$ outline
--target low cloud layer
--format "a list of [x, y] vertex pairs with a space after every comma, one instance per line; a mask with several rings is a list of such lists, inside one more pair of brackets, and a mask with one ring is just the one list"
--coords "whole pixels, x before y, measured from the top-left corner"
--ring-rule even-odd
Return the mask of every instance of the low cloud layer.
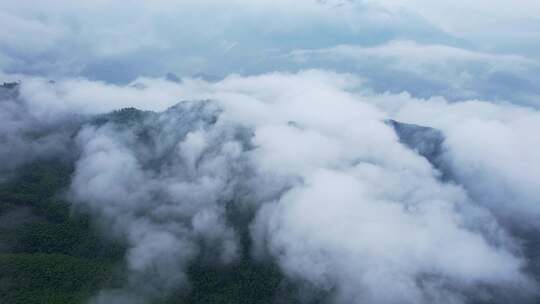
[[[538, 293], [538, 274], [533, 235], [538, 232], [538, 151], [540, 144], [531, 131], [540, 127], [540, 116], [535, 108], [487, 101], [450, 102], [443, 98], [418, 99], [408, 94], [374, 93], [364, 80], [352, 75], [313, 70], [296, 73], [273, 73], [250, 77], [230, 76], [216, 83], [186, 78], [180, 83], [164, 79], [142, 78], [124, 86], [79, 79], [51, 83], [42, 78], [22, 76], [15, 97], [12, 89], [2, 89], [2, 106], [11, 109], [8, 121], [17, 121], [15, 133], [12, 122], [0, 125], [3, 136], [23, 144], [11, 145], [13, 154], [2, 154], [6, 159], [24, 150], [47, 151], [47, 145], [22, 140], [29, 130], [38, 130], [33, 121], [40, 121], [47, 125], [63, 125], [68, 121], [82, 126], [67, 138], [74, 146], [75, 170], [69, 195], [75, 209], [89, 213], [104, 232], [127, 243], [125, 286], [118, 290], [103, 290], [91, 300], [95, 303], [145, 302], [190, 289], [189, 265], [202, 260], [221, 268], [245, 258], [279, 267], [284, 280], [295, 286], [295, 297], [303, 302], [346, 303], [482, 303], [533, 302]], [[132, 105], [143, 111], [128, 109], [106, 114], [110, 111]]]
[[479, 101], [471, 101], [456, 103], [450, 103], [440, 97], [420, 102], [405, 94], [396, 96], [388, 95], [373, 97], [372, 101], [381, 107], [387, 109], [392, 117], [396, 119], [433, 127], [443, 131], [446, 137], [445, 146], [445, 159], [457, 179], [467, 187], [469, 191], [478, 201], [491, 206], [492, 211], [505, 218], [517, 216], [523, 221], [525, 216], [530, 219], [522, 224], [534, 225], [537, 217], [537, 203], [539, 195], [537, 191], [539, 157], [536, 152], [539, 146], [538, 138], [532, 131], [539, 127], [540, 119], [538, 111], [508, 104], [500, 105]]
[[[120, 126], [109, 123], [99, 126], [87, 126], [78, 134], [77, 141], [82, 153], [77, 165], [71, 188], [75, 200], [81, 208], [88, 209], [99, 221], [103, 221], [110, 232], [127, 241], [129, 249], [126, 259], [129, 276], [128, 292], [137, 294], [141, 297], [162, 297], [175, 288], [187, 287], [189, 283], [185, 273], [188, 264], [201, 254], [216, 264], [229, 264], [238, 258], [239, 244], [233, 228], [229, 227], [225, 217], [227, 203], [236, 200], [236, 193], [246, 173], [241, 138], [235, 129], [213, 127], [217, 110], [213, 104], [203, 103], [182, 103], [162, 114], [138, 113], [127, 110], [116, 114], [126, 116], [128, 126]], [[110, 295], [105, 292], [98, 297], [98, 302], [110, 303]]]

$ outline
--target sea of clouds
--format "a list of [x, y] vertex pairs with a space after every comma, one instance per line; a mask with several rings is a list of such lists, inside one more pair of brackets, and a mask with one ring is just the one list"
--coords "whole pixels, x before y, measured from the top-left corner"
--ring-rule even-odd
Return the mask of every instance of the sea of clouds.
[[[528, 300], [537, 293], [534, 253], [530, 253], [527, 235], [538, 231], [540, 175], [539, 139], [530, 131], [540, 127], [540, 116], [534, 108], [481, 101], [448, 102], [444, 98], [416, 99], [407, 94], [376, 94], [364, 90], [362, 80], [352, 75], [313, 70], [296, 73], [274, 73], [251, 77], [231, 76], [216, 83], [187, 78], [181, 83], [147, 77], [125, 87], [80, 79], [51, 83], [37, 76], [22, 80], [17, 97], [1, 102], [13, 109], [3, 121], [1, 131], [8, 141], [25, 142], [12, 130], [14, 125], [21, 130], [56, 126], [64, 122], [129, 106], [151, 111], [131, 123], [84, 123], [74, 136], [76, 167], [69, 192], [75, 208], [87, 209], [109, 234], [126, 241], [129, 283], [123, 291], [104, 291], [95, 299], [99, 303], [110, 303], [111, 297], [144, 301], [190, 283], [185, 268], [201, 256], [219, 265], [235, 263], [242, 252], [238, 225], [234, 223], [235, 212], [249, 214], [249, 221], [241, 223], [253, 241], [249, 257], [278, 264], [287, 278], [324, 293], [332, 302], [413, 303], [468, 303], [471, 299], [487, 301]], [[389, 120], [431, 127], [439, 131], [443, 139], [437, 155], [421, 155], [416, 148], [403, 142]], [[3, 160], [30, 150], [34, 155], [60, 153], [50, 147], [64, 147], [62, 133], [54, 131], [40, 139], [47, 145], [31, 140], [2, 151]]]
[[[22, 163], [62, 154], [76, 164], [68, 195], [74, 209], [88, 212], [106, 234], [127, 243], [125, 286], [118, 290], [102, 290], [91, 303], [147, 303], [179, 289], [190, 290], [189, 266], [202, 259], [218, 267], [232, 265], [244, 258], [277, 265], [286, 280], [298, 286], [297, 298], [304, 302], [361, 303], [534, 303], [539, 296], [540, 256], [538, 252], [540, 208], [540, 79], [538, 2], [525, 0], [516, 1], [511, 12], [504, 1], [442, 2], [436, 5], [427, 1], [228, 1], [167, 1], [120, 3], [105, 1], [48, 1], [46, 5], [23, 0], [15, 4], [0, 2], [0, 25], [7, 30], [0, 33], [0, 81], [21, 81], [17, 88], [0, 90], [0, 178], [7, 179]], [[130, 107], [145, 111], [124, 110], [135, 118], [120, 122], [105, 113]], [[162, 77], [171, 70], [181, 76]]]

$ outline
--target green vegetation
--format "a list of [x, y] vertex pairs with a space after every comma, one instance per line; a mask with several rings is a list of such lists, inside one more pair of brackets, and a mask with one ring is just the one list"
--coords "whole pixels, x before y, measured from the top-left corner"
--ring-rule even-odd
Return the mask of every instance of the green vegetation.
[[129, 107], [114, 111], [110, 113], [97, 116], [93, 121], [94, 124], [100, 126], [106, 123], [114, 123], [121, 126], [132, 126], [138, 123], [140, 123], [146, 118], [156, 113], [149, 111], [142, 111], [132, 107]]
[[94, 259], [89, 259], [60, 254], [45, 254], [37, 253], [31, 254], [22, 253], [18, 254], [0, 254], [0, 271], [2, 278], [2, 283], [0, 287], [2, 303], [43, 303], [81, 303], [100, 287], [112, 279], [110, 265]]
[[102, 287], [113, 286], [120, 283], [115, 271], [123, 255], [123, 249], [121, 245], [100, 238], [86, 216], [71, 216], [69, 204], [62, 200], [60, 194], [67, 188], [73, 170], [72, 166], [57, 160], [50, 160], [33, 163], [19, 169], [17, 174], [0, 186], [0, 272], [0, 303], [18, 304], [45, 303], [57, 304], [70, 303], [81, 303]]
[[12, 89], [16, 88], [19, 84], [19, 82], [3, 82], [3, 84], [0, 84], [0, 88], [11, 89]]
[[[0, 303], [19, 304], [68, 304], [83, 303], [102, 288], [114, 288], [123, 286], [122, 272], [124, 248], [121, 244], [104, 239], [93, 228], [88, 216], [71, 214], [69, 203], [62, 199], [62, 195], [69, 185], [74, 166], [58, 160], [49, 160], [32, 163], [19, 169], [18, 173], [0, 186]], [[235, 223], [242, 237], [243, 259], [236, 264], [226, 267], [218, 267], [202, 259], [193, 263], [188, 272], [192, 287], [187, 295], [183, 289], [165, 299], [158, 300], [155, 304], [204, 303], [212, 304], [227, 303], [276, 303], [278, 295], [281, 303], [295, 303], [290, 285], [284, 290], [283, 276], [275, 264], [259, 264], [249, 258], [250, 238], [246, 227], [242, 223], [250, 219], [237, 217]]]
[[275, 265], [263, 265], [257, 264], [252, 261], [245, 259], [236, 265], [225, 268], [207, 267], [196, 265], [190, 269], [190, 276], [193, 287], [192, 291], [188, 296], [184, 303], [219, 304], [239, 303], [266, 304], [276, 303], [276, 296], [282, 281], [282, 275]]

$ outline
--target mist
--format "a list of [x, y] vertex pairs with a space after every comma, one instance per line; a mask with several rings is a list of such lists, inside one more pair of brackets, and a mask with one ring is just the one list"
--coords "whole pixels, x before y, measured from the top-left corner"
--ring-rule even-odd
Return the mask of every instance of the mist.
[[[530, 1], [519, 1], [512, 13], [503, 2], [462, 3], [464, 16], [448, 3], [373, 1], [248, 1], [185, 3], [170, 2], [115, 4], [105, 1], [72, 3], [60, 0], [43, 5], [24, 1], [0, 4], [0, 24], [8, 30], [0, 35], [0, 143], [0, 186], [15, 181], [28, 165], [56, 162], [70, 168], [65, 185], [53, 195], [64, 203], [73, 222], [83, 217], [101, 239], [121, 244], [123, 252], [114, 263], [114, 284], [102, 284], [82, 301], [89, 304], [128, 303], [201, 303], [234, 295], [239, 302], [347, 304], [439, 303], [448, 304], [504, 303], [536, 303], [540, 297], [540, 137], [535, 134], [540, 127], [539, 98], [538, 18], [532, 13], [539, 5]], [[0, 212], [0, 227], [20, 227], [39, 218], [25, 205], [12, 212]], [[241, 287], [227, 290], [231, 282]], [[0, 249], [8, 246], [0, 238]]]
[[[24, 79], [15, 97], [6, 96], [5, 105], [20, 104], [10, 115], [22, 117], [17, 128], [31, 131], [37, 118], [45, 125], [64, 123], [68, 117], [89, 116], [71, 136], [75, 163], [69, 194], [73, 209], [89, 213], [105, 234], [126, 242], [126, 284], [121, 290], [102, 290], [91, 303], [150, 301], [179, 290], [190, 291], [189, 265], [201, 259], [219, 268], [234, 264], [245, 257], [261, 263], [275, 263], [283, 272], [283, 279], [296, 286], [295, 297], [303, 301], [397, 303], [468, 303], [476, 301], [532, 300], [537, 293], [536, 273], [519, 228], [537, 230], [535, 170], [524, 170], [540, 162], [529, 147], [538, 145], [528, 132], [540, 123], [540, 115], [532, 108], [478, 101], [452, 103], [441, 98], [425, 101], [406, 95], [364, 93], [361, 80], [351, 75], [312, 70], [294, 74], [275, 73], [251, 77], [230, 76], [216, 83], [194, 80], [176, 83], [161, 79], [140, 79], [141, 86], [120, 86], [84, 80], [49, 83], [40, 78]], [[23, 142], [11, 153], [19, 155], [29, 148], [35, 153], [52, 153], [44, 143], [31, 148], [7, 125], [2, 131]], [[107, 114], [110, 110], [131, 104], [143, 110], [129, 108]], [[144, 99], [159, 90], [160, 102]], [[93, 99], [92, 108], [83, 100]], [[247, 232], [250, 242], [241, 241]], [[46, 115], [40, 107], [49, 109]], [[76, 104], [79, 99], [86, 107]]]

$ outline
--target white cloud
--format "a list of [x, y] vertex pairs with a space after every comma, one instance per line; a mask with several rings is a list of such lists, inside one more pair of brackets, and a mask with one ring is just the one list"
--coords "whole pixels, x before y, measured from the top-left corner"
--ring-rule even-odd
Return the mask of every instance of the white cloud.
[[[506, 40], [510, 40], [512, 36], [518, 37], [524, 33], [534, 34], [538, 38], [538, 24], [532, 28], [521, 28], [521, 31], [515, 27], [524, 21], [531, 20], [538, 22], [538, 16], [536, 12], [540, 11], [540, 4], [534, 0], [518, 0], [511, 3], [503, 0], [449, 1], [440, 1], [435, 4], [431, 1], [423, 0], [372, 0], [371, 2], [379, 4], [390, 9], [397, 10], [401, 9], [410, 10], [418, 13], [433, 23], [438, 25], [447, 31], [461, 37], [468, 37], [481, 38], [481, 36], [486, 34], [491, 37], [490, 32], [501, 33], [508, 37], [499, 37], [499, 39]], [[511, 30], [508, 30], [509, 25]]]
[[[288, 1], [252, 1], [238, 0], [225, 2], [213, 0], [196, 1], [130, 1], [129, 5], [108, 1], [77, 1], [56, 0], [45, 3], [25, 0], [15, 3], [0, 3], [1, 23], [5, 29], [0, 46], [0, 68], [11, 73], [39, 74], [54, 78], [65, 76], [81, 76], [120, 83], [130, 81], [140, 76], [158, 77], [170, 72], [185, 76], [200, 73], [222, 76], [232, 73], [255, 74], [279, 70], [295, 71], [301, 68], [321, 68], [352, 71], [372, 78], [372, 88], [394, 92], [408, 91], [421, 98], [441, 95], [451, 99], [465, 99], [478, 98], [519, 101], [533, 104], [538, 95], [538, 46], [539, 21], [533, 15], [539, 6], [533, 1], [521, 0], [510, 9], [505, 1], [441, 2], [435, 3], [416, 0], [398, 1], [318, 1], [314, 0]], [[295, 50], [318, 50], [294, 53], [305, 59], [300, 65], [285, 55]], [[396, 75], [392, 68], [413, 70], [413, 75]], [[343, 60], [321, 60], [324, 55], [339, 55]], [[374, 62], [358, 60], [358, 56], [377, 58]]]
[[508, 104], [504, 105], [496, 105], [483, 101], [470, 101], [458, 103], [450, 103], [440, 98], [425, 100], [417, 100], [403, 94], [374, 97], [374, 102], [389, 112], [392, 117], [402, 121], [435, 127], [445, 132], [447, 149], [446, 158], [459, 181], [464, 184], [479, 201], [501, 217], [520, 224], [536, 226], [536, 218], [540, 215], [537, 202], [539, 185], [540, 159], [537, 153], [540, 149], [540, 142], [533, 131], [540, 127], [540, 115], [537, 110]]
[[[225, 211], [228, 203], [257, 213], [256, 221], [250, 224], [257, 257], [273, 256], [289, 280], [309, 286], [339, 303], [362, 301], [381, 303], [466, 303], [466, 299], [487, 296], [488, 300], [505, 301], [510, 297], [528, 298], [536, 292], [536, 284], [526, 271], [531, 263], [524, 247], [516, 238], [515, 224], [536, 230], [538, 186], [537, 151], [540, 146], [530, 132], [539, 124], [538, 112], [531, 108], [477, 101], [450, 103], [442, 98], [420, 100], [405, 94], [376, 94], [364, 88], [362, 80], [352, 75], [310, 70], [298, 73], [273, 73], [249, 77], [233, 75], [215, 83], [186, 79], [181, 84], [160, 79], [141, 78], [126, 87], [81, 79], [65, 80], [52, 84], [40, 78], [25, 78], [20, 89], [30, 114], [42, 121], [52, 121], [78, 113], [95, 114], [126, 106], [162, 111], [181, 100], [188, 99], [213, 101], [184, 103], [162, 114], [150, 114], [130, 128], [115, 125], [87, 126], [76, 136], [81, 153], [72, 183], [73, 199], [130, 244], [126, 262], [130, 279], [124, 293], [150, 299], [189, 282], [185, 269], [197, 256], [208, 254], [219, 263], [233, 263], [241, 251], [239, 237]], [[438, 171], [424, 158], [402, 144], [391, 126], [384, 121], [389, 118], [435, 127], [443, 131], [446, 138], [443, 159], [452, 170], [454, 182], [445, 182]], [[95, 301], [106, 301], [120, 296], [115, 290], [99, 294]], [[136, 135], [146, 129], [155, 146], [141, 143]]]
[[536, 87], [540, 80], [537, 76], [540, 69], [540, 62], [523, 56], [496, 54], [469, 50], [437, 44], [421, 44], [411, 41], [394, 41], [386, 44], [370, 47], [354, 45], [341, 45], [325, 49], [305, 50], [297, 50], [290, 53], [290, 58], [302, 65], [316, 65], [361, 74], [377, 92], [389, 91], [394, 93], [409, 92], [417, 97], [425, 98], [435, 96], [443, 96], [451, 100], [486, 99], [493, 101], [509, 101], [519, 104], [539, 106], [540, 92]]
[[[0, 151], [2, 176], [22, 163], [48, 155], [69, 154], [78, 160], [70, 189], [75, 208], [82, 207], [129, 245], [126, 260], [129, 280], [122, 291], [105, 290], [94, 298], [95, 303], [145, 302], [190, 285], [186, 268], [197, 259], [209, 259], [220, 265], [233, 265], [243, 252], [241, 236], [229, 213], [232, 205], [256, 219], [240, 228], [250, 231], [254, 243], [253, 254], [264, 262], [275, 261], [288, 280], [336, 303], [468, 303], [471, 299], [504, 303], [537, 295], [538, 273], [524, 231], [538, 232], [540, 185], [540, 141], [534, 132], [540, 128], [540, 82], [538, 1], [529, 0], [508, 1], [345, 0], [177, 1], [169, 0], [116, 2], [112, 1], [24, 0], [0, 3], [0, 80], [23, 80], [15, 96], [0, 94]], [[425, 158], [403, 144], [387, 118], [440, 129], [445, 138], [436, 168]], [[112, 123], [89, 123], [86, 118], [126, 107], [135, 107], [160, 113], [147, 113], [130, 128]], [[225, 77], [215, 83], [183, 76], [201, 72]], [[179, 83], [158, 77], [172, 71], [183, 77]], [[37, 140], [28, 140], [28, 132], [46, 132]], [[183, 100], [195, 100], [170, 108]], [[71, 146], [76, 131], [76, 150]]]
[[[180, 2], [176, 1], [132, 1], [128, 4], [109, 1], [73, 1], [58, 0], [41, 3], [23, 0], [16, 3], [0, 3], [3, 22], [9, 31], [3, 34], [8, 38], [0, 49], [0, 53], [13, 59], [0, 68], [12, 72], [22, 72], [49, 75], [84, 75], [107, 80], [130, 80], [141, 75], [162, 75], [171, 71], [181, 74], [188, 75], [200, 72], [215, 73], [222, 75], [232, 72], [244, 72], [251, 73], [262, 70], [268, 71], [274, 67], [267, 62], [267, 49], [276, 49], [283, 53], [293, 48], [330, 46], [339, 41], [361, 40], [368, 44], [380, 41], [380, 37], [411, 37], [427, 33], [442, 36], [420, 20], [411, 16], [390, 12], [377, 5], [366, 4], [362, 2], [301, 0], [293, 3], [289, 1], [250, 1], [240, 0], [224, 2], [212, 0]], [[49, 66], [43, 66], [44, 61], [54, 63]], [[16, 53], [7, 51], [18, 46]], [[34, 37], [30, 42], [27, 37]]]

